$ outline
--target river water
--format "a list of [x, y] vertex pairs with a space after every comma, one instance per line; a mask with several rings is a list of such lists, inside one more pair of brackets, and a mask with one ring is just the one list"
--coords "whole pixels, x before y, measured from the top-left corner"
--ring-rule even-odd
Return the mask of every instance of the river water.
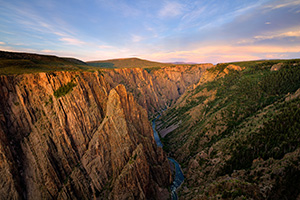
[[[184, 176], [180, 166], [178, 162], [172, 158], [168, 157], [169, 161], [170, 161], [174, 164], [175, 168], [175, 176], [173, 182], [171, 186], [171, 194], [172, 200], [176, 200], [178, 199], [176, 191], [180, 186], [183, 182], [184, 180]], [[163, 145], [158, 134], [158, 133], [155, 128], [156, 128], [156, 126], [155, 121], [161, 116], [159, 115], [158, 117], [152, 120], [152, 129], [153, 127], [154, 138], [156, 142], [157, 146], [162, 147], [163, 147]]]

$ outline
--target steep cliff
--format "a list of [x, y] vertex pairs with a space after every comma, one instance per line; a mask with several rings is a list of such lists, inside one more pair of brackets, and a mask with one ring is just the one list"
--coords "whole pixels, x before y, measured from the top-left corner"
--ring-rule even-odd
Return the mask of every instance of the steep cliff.
[[[225, 64], [220, 64], [206, 71], [199, 82], [185, 92], [172, 107], [164, 113], [158, 126], [158, 130], [163, 136], [164, 148], [181, 163], [185, 177], [185, 181], [181, 188], [180, 199], [299, 199], [300, 175], [300, 128], [299, 124], [300, 118], [300, 100], [299, 96], [300, 80], [300, 60], [270, 61], [244, 62], [233, 65]], [[272, 70], [278, 65], [282, 67], [277, 70]]]
[[43, 73], [6, 76], [0, 76], [0, 183], [0, 199], [91, 199], [95, 198], [106, 199], [163, 199], [168, 198], [168, 190], [171, 180], [168, 161], [162, 149], [156, 147], [151, 127], [149, 123], [146, 110], [136, 103], [132, 95], [127, 93], [125, 87], [121, 85], [111, 87], [99, 72], [56, 72], [52, 73]]
[[167, 106], [173, 105], [176, 100], [183, 94], [188, 87], [199, 82], [202, 75], [206, 69], [213, 67], [213, 64], [203, 64], [199, 65], [187, 65], [169, 66], [143, 69], [139, 68], [110, 69], [102, 71], [105, 78], [112, 87], [114, 87], [119, 84], [124, 84], [127, 90], [133, 93], [138, 103], [148, 110], [149, 114], [151, 115], [158, 111], [163, 109]]

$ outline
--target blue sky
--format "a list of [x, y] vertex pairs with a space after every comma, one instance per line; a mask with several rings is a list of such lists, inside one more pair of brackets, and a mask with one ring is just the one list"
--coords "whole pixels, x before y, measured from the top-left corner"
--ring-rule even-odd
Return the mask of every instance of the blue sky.
[[0, 0], [0, 50], [30, 52], [72, 57], [76, 57], [85, 61], [115, 58], [136, 57], [152, 60], [166, 62], [182, 61], [187, 62], [209, 62], [213, 63], [246, 60], [284, 58], [300, 58], [300, 0], [177, 0], [54, 0]]

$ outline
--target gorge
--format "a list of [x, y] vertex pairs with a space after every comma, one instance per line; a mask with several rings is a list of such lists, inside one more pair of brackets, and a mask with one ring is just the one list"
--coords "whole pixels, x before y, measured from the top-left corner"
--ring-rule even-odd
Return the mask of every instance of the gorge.
[[[176, 191], [181, 185], [182, 184], [184, 180], [184, 176], [180, 166], [178, 162], [172, 158], [168, 157], [169, 160], [171, 165], [173, 165], [173, 173], [174, 175], [173, 182], [170, 188], [171, 190], [171, 199], [173, 200], [177, 200], [178, 198]], [[152, 127], [154, 135], [155, 143], [156, 141], [157, 146], [162, 148], [163, 146], [162, 142], [160, 141], [160, 137], [156, 130], [156, 125], [155, 121], [162, 115], [158, 115], [155, 119], [152, 120]]]
[[[181, 167], [185, 179], [178, 191], [178, 199], [299, 199], [300, 174], [299, 117], [300, 60], [279, 60], [213, 64], [176, 65], [159, 63], [154, 63], [136, 68], [118, 68], [110, 69], [93, 66], [78, 60], [32, 54], [24, 54], [0, 52], [1, 71], [0, 80], [0, 199], [171, 199], [170, 187], [173, 182], [172, 172], [169, 161], [177, 160]], [[166, 109], [160, 116], [158, 112]], [[158, 137], [152, 134], [157, 131]]]

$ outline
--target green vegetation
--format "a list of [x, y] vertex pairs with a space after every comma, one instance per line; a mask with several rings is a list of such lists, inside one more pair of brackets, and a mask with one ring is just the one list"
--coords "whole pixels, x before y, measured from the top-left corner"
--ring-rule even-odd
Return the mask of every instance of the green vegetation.
[[[62, 86], [56, 90], [54, 92], [54, 96], [57, 98], [64, 96], [68, 93], [72, 91], [73, 87], [77, 86], [75, 85], [77, 84], [73, 83], [73, 81], [70, 82]], [[50, 103], [50, 98], [49, 101]], [[51, 99], [52, 101], [52, 98]]]
[[152, 67], [148, 68], [143, 68], [149, 73], [150, 73], [156, 70], [158, 70], [162, 68], [160, 67]]
[[281, 70], [270, 73], [263, 77], [260, 83], [260, 87], [263, 91], [269, 95], [282, 95], [287, 93], [296, 91], [299, 88], [300, 82], [299, 76], [300, 72], [300, 68], [297, 64], [297, 66], [284, 66]]
[[[228, 127], [226, 131], [218, 139], [224, 138], [224, 134], [228, 134], [245, 119], [261, 109], [275, 102], [284, 97], [286, 94], [295, 92], [300, 86], [300, 68], [298, 65], [294, 66], [286, 65], [279, 71], [270, 71], [270, 67], [266, 68], [264, 65], [260, 64], [260, 66], [256, 73], [248, 69], [241, 72], [237, 71], [233, 71], [221, 78], [212, 81], [200, 86], [195, 90], [195, 94], [201, 91], [205, 88], [209, 91], [212, 90], [217, 90], [217, 94], [215, 100], [209, 102], [205, 109], [207, 116], [212, 116], [221, 110], [223, 110], [223, 117]], [[191, 99], [186, 106], [182, 107], [178, 110], [180, 112], [188, 110], [203, 102], [204, 101], [197, 101]], [[219, 66], [217, 70], [224, 70], [224, 65]]]
[[90, 66], [102, 68], [109, 68], [107, 69], [118, 68], [114, 66], [114, 63], [106, 62], [94, 62], [96, 63], [91, 62], [87, 64], [91, 65]]
[[46, 106], [50, 103], [51, 104], [53, 104], [53, 100], [51, 96], [50, 96], [48, 101], [45, 102], [45, 106]]
[[266, 160], [270, 158], [279, 159], [283, 158], [285, 154], [293, 151], [300, 147], [300, 104], [299, 100], [287, 103], [284, 103], [277, 113], [272, 116], [272, 119], [264, 123], [262, 127], [256, 132], [250, 135], [247, 135], [246, 139], [239, 143], [234, 147], [230, 147], [235, 150], [233, 150], [231, 159], [229, 160], [224, 168], [224, 174], [230, 173], [234, 170], [241, 169], [246, 169], [251, 167], [253, 159], [260, 158]]
[[209, 69], [206, 70], [212, 73], [219, 72], [220, 72], [224, 70], [229, 64], [230, 63], [220, 63], [216, 65], [216, 66]]
[[136, 153], [130, 158], [129, 163], [129, 164], [133, 164], [135, 161], [137, 157], [137, 154]]
[[[257, 198], [262, 195], [258, 192], [256, 197], [251, 195], [257, 183], [267, 185], [274, 182], [274, 188], [270, 189], [270, 199], [295, 199], [299, 193], [297, 189], [300, 185], [300, 172], [299, 168], [300, 158], [297, 153], [300, 149], [300, 99], [286, 100], [287, 96], [296, 92], [300, 87], [300, 59], [290, 60], [255, 61], [235, 63], [224, 63], [208, 70], [209, 75], [214, 78], [191, 91], [185, 93], [181, 100], [165, 113], [161, 119], [164, 123], [163, 128], [176, 124], [180, 124], [178, 128], [166, 136], [163, 140], [165, 150], [172, 156], [181, 155], [177, 158], [183, 168], [190, 167], [191, 160], [195, 159], [199, 165], [196, 169], [192, 169], [194, 174], [186, 182], [189, 189], [194, 188], [200, 190], [215, 186], [217, 181], [226, 179], [231, 176], [245, 181], [245, 185], [238, 183], [235, 188], [228, 189], [228, 182], [219, 190], [212, 189], [214, 195], [218, 195], [224, 199], [233, 199], [238, 197]], [[230, 64], [242, 66], [242, 71], [229, 70], [229, 73], [224, 73], [224, 69]], [[281, 69], [271, 72], [271, 66], [282, 62]], [[267, 177], [266, 172], [270, 175], [269, 182], [265, 182]], [[277, 168], [281, 169], [281, 176], [278, 176]], [[295, 155], [287, 161], [289, 154]], [[210, 155], [202, 158], [202, 154]], [[198, 186], [198, 180], [202, 182]]]
[[243, 61], [239, 62], [225, 63], [228, 64], [228, 65], [231, 64], [237, 65], [241, 67], [250, 68], [258, 69], [265, 68], [269, 68], [273, 65], [278, 63], [282, 63], [286, 65], [293, 65], [295, 63], [299, 63], [300, 61], [300, 59], [291, 59], [289, 60], [267, 60], [249, 61]]
[[88, 65], [82, 61], [72, 58], [62, 58], [54, 56], [43, 55], [24, 53], [16, 53], [10, 52], [0, 51], [0, 75], [10, 75], [15, 74], [34, 73], [44, 72], [65, 71], [77, 71], [86, 70], [84, 71], [98, 70], [98, 68]]
[[166, 63], [162, 63], [145, 60], [144, 60], [137, 58], [128, 58], [126, 59], [117, 59], [100, 61], [96, 61], [88, 62], [88, 65], [95, 67], [104, 68], [148, 68], [157, 67], [170, 66], [173, 64]]

